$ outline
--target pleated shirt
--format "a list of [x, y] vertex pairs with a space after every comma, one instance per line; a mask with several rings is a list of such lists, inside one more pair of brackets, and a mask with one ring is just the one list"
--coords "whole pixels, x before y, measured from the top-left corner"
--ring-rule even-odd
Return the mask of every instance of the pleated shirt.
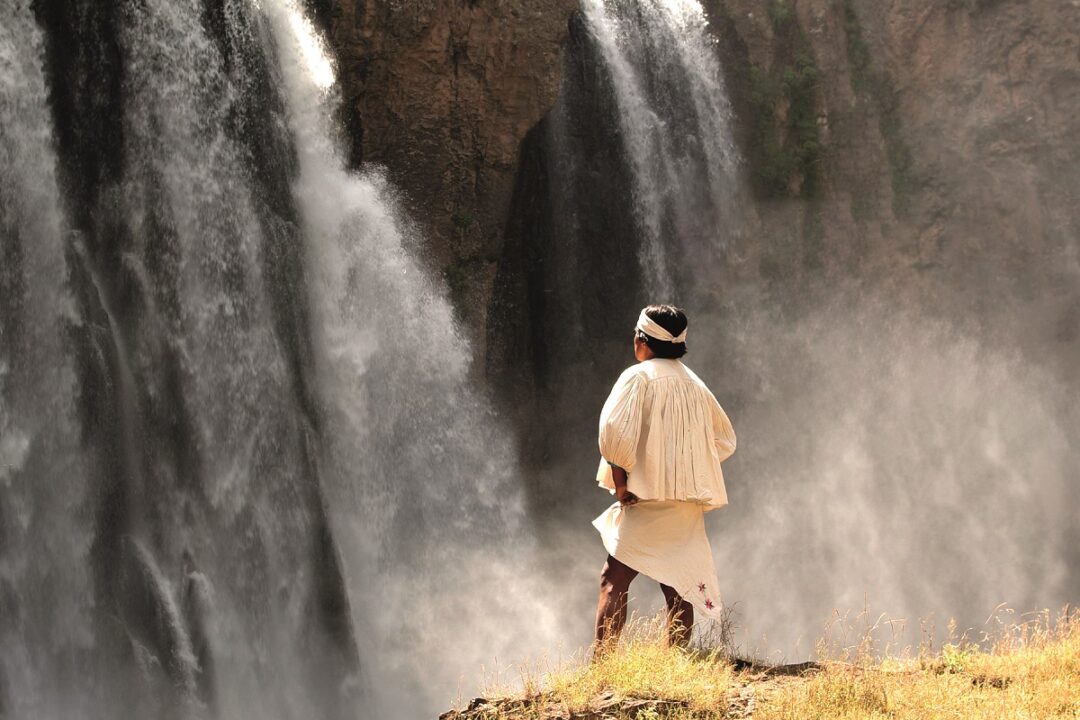
[[682, 361], [656, 358], [631, 366], [620, 375], [602, 409], [599, 424], [599, 448], [602, 457], [597, 475], [598, 484], [611, 490], [615, 490], [610, 463], [628, 471], [627, 488], [641, 500], [677, 500], [698, 503], [712, 509], [728, 504], [721, 463], [736, 450], [736, 438], [729, 418], [708, 387]]

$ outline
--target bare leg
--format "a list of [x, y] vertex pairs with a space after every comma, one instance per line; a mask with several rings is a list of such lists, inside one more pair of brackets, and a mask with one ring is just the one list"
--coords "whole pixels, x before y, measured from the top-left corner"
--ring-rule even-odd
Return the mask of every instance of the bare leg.
[[599, 599], [596, 617], [596, 652], [601, 653], [616, 642], [626, 620], [627, 608], [627, 593], [631, 582], [639, 573], [609, 555], [601, 574]]
[[686, 647], [689, 643], [694, 622], [694, 610], [692, 604], [682, 598], [672, 587], [661, 584], [661, 588], [664, 595], [668, 611], [668, 632], [669, 644], [673, 646]]

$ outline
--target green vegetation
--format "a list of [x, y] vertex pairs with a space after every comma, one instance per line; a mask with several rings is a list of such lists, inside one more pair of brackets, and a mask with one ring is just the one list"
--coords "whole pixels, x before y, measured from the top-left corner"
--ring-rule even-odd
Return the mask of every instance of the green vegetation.
[[769, 0], [768, 9], [768, 15], [774, 27], [784, 24], [792, 20], [794, 16], [794, 10], [791, 4], [788, 0]]
[[463, 232], [469, 228], [472, 224], [474, 219], [471, 213], [465, 210], [458, 209], [453, 214], [451, 218], [452, 223], [459, 232]]
[[494, 690], [465, 709], [444, 714], [443, 720], [509, 720], [575, 718], [714, 720], [751, 715], [758, 720], [891, 720], [1034, 718], [1064, 720], [1080, 717], [1080, 613], [1072, 612], [1052, 623], [1047, 613], [1033, 621], [1006, 628], [984, 648], [963, 640], [943, 646], [939, 654], [923, 648], [914, 657], [877, 659], [868, 649], [874, 644], [866, 637], [854, 647], [839, 650], [835, 657], [797, 667], [772, 668], [730, 661], [722, 645], [712, 650], [700, 648], [688, 651], [666, 647], [660, 622], [638, 625], [616, 650], [594, 663], [578, 662], [549, 669], [527, 668], [521, 673], [521, 688], [512, 692]]
[[773, 236], [761, 257], [759, 271], [770, 282], [783, 282], [798, 264], [809, 270], [820, 269], [825, 230], [821, 216], [819, 179], [822, 154], [819, 123], [819, 74], [810, 43], [799, 23], [791, 0], [768, 0], [767, 13], [775, 38], [771, 61], [764, 65], [748, 63], [736, 66], [750, 111], [748, 159], [755, 193], [762, 199], [800, 198], [807, 201], [802, 227], [788, 236]]
[[870, 198], [866, 195], [857, 193], [852, 195], [850, 202], [850, 210], [852, 218], [858, 223], [863, 223], [873, 218], [874, 208]]
[[755, 184], [759, 193], [766, 197], [794, 196], [812, 198], [816, 195], [820, 146], [817, 119], [818, 72], [807, 40], [795, 17], [793, 8], [788, 0], [770, 0], [768, 14], [777, 38], [775, 60], [768, 69], [755, 65], [749, 65], [747, 85], [754, 120], [752, 149]]
[[844, 25], [847, 47], [847, 52], [852, 88], [857, 94], [869, 94], [882, 80], [874, 76], [871, 53], [862, 35], [861, 29], [852, 0], [843, 0], [842, 5], [844, 16]]
[[902, 138], [897, 105], [897, 93], [888, 75], [875, 68], [870, 50], [863, 36], [853, 0], [841, 0], [843, 9], [848, 61], [852, 88], [856, 95], [866, 98], [875, 104], [879, 120], [879, 130], [884, 141], [889, 165], [893, 195], [893, 209], [897, 217], [905, 217], [909, 213], [911, 197], [919, 185], [914, 171], [911, 151]]
[[[471, 285], [471, 278], [475, 277], [478, 263], [475, 258], [458, 256], [442, 269], [442, 274], [447, 286], [450, 299], [458, 321], [465, 321], [467, 314], [466, 307]], [[450, 218], [453, 230], [457, 237], [457, 248], [462, 247], [467, 233], [473, 226], [475, 220], [474, 216], [469, 210], [458, 207], [452, 214]]]

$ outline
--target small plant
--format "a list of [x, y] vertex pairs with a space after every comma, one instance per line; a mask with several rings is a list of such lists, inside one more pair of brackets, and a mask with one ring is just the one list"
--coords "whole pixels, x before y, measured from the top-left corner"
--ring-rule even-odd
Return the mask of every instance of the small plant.
[[942, 649], [941, 658], [946, 672], [957, 673], [963, 672], [972, 656], [972, 651], [959, 644], [945, 644]]
[[467, 211], [459, 209], [454, 212], [451, 218], [453, 225], [460, 231], [466, 231], [472, 224], [474, 219], [472, 214]]
[[786, 0], [770, 0], [768, 7], [768, 15], [773, 25], [777, 26], [785, 24], [791, 20], [794, 12], [791, 4]]

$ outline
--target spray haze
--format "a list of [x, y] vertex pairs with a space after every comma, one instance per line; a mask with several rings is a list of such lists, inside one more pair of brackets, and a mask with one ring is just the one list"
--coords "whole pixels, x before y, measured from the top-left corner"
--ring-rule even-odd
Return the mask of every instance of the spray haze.
[[923, 620], [936, 624], [940, 641], [950, 618], [977, 637], [985, 620], [1001, 602], [1025, 610], [1065, 605], [1076, 590], [1069, 572], [1068, 532], [1078, 518], [1070, 500], [1076, 463], [1069, 432], [1077, 420], [1075, 410], [1062, 401], [1065, 384], [1018, 352], [909, 306], [898, 309], [893, 298], [840, 294], [795, 320], [761, 312], [742, 313], [722, 335], [733, 365], [719, 374], [740, 379], [740, 458], [732, 463], [732, 506], [716, 525], [717, 555], [741, 602], [748, 644], [792, 657], [810, 652], [833, 610], [849, 616], [866, 609], [906, 623], [907, 631], [891, 639], [899, 643], [915, 643]]

